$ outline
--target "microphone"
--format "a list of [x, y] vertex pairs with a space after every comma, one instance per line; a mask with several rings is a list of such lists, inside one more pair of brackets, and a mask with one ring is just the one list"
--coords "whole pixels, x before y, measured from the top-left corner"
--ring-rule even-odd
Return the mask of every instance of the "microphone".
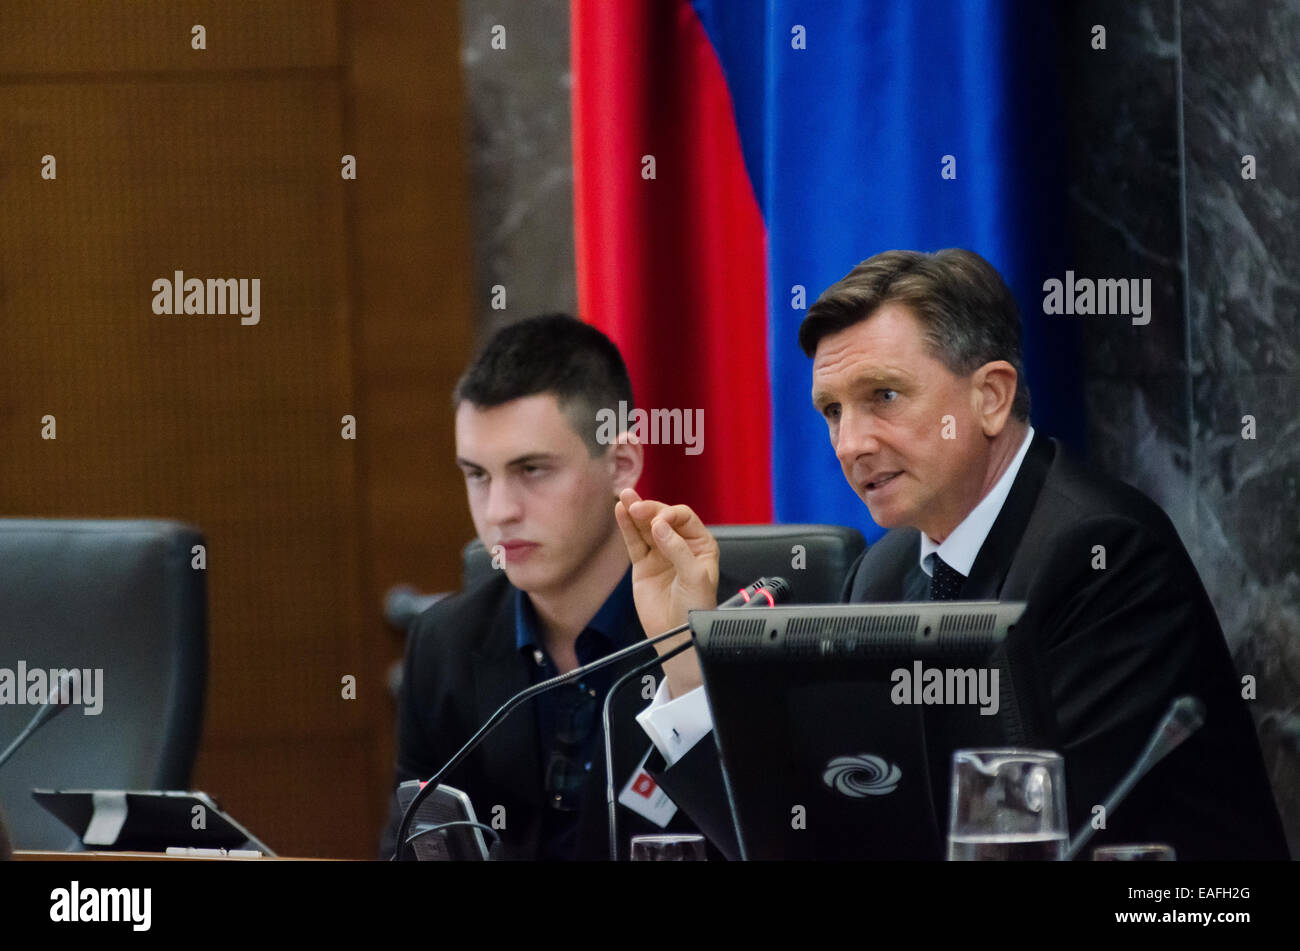
[[[631, 680], [693, 646], [689, 640], [659, 657], [655, 657], [628, 672], [612, 685], [605, 698], [602, 711], [602, 727], [605, 745], [606, 793], [611, 861], [617, 861], [617, 818], [611, 722], [611, 705], [615, 694]], [[784, 577], [762, 577], [722, 603], [719, 608], [773, 607], [789, 598], [792, 587]]]
[[[592, 672], [625, 659], [648, 647], [680, 634], [689, 628], [689, 622], [621, 649], [588, 664], [529, 687], [515, 695], [499, 708], [460, 749], [415, 795], [405, 809], [398, 830], [393, 860], [400, 858], [416, 812], [425, 798], [435, 790], [444, 777], [459, 764], [516, 708], [531, 698], [561, 685], [584, 677]], [[755, 593], [765, 589], [766, 597], [760, 595], [757, 600], [763, 604], [775, 603], [775, 591], [789, 592], [788, 582], [779, 578], [761, 578], [727, 601], [724, 606], [742, 606], [755, 599]]]
[[[0, 755], [0, 767], [30, 738], [34, 732], [61, 712], [71, 706], [71, 690], [74, 671], [64, 670], [60, 676], [57, 685], [53, 685], [46, 701], [12, 743]], [[75, 676], [80, 677], [79, 669]]]
[[719, 610], [742, 607], [773, 607], [776, 603], [786, 601], [791, 595], [791, 585], [785, 578], [777, 576], [769, 577], [765, 576], [739, 590], [737, 594], [718, 605]]
[[[1103, 805], [1105, 815], [1108, 819], [1137, 782], [1162, 759], [1179, 746], [1204, 724], [1205, 705], [1195, 696], [1186, 695], [1175, 700], [1157, 727], [1146, 747], [1134, 765], [1122, 779]], [[1065, 861], [1072, 860], [1093, 836], [1096, 830], [1086, 821], [1071, 843], [1064, 857]]]

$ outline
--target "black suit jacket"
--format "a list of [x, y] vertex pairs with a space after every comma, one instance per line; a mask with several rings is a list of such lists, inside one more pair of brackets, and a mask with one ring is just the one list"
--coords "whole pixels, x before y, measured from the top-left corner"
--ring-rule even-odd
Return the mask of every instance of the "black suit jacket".
[[[1036, 434], [1005, 502], [959, 594], [962, 600], [1026, 601], [1027, 606], [1010, 647], [1023, 690], [1023, 711], [1044, 713], [1021, 722], [1017, 743], [1056, 750], [1065, 757], [1068, 815], [1072, 833], [1088, 821], [1138, 755], [1172, 701], [1185, 693], [1199, 697], [1206, 705], [1205, 726], [1141, 780], [1093, 839], [1092, 844], [1157, 841], [1174, 845], [1180, 859], [1287, 859], [1289, 854], [1250, 715], [1213, 607], [1186, 551], [1165, 513], [1138, 490], [1073, 463], [1055, 440]], [[924, 600], [928, 594], [928, 578], [919, 566], [919, 531], [899, 528], [886, 534], [851, 568], [841, 600], [855, 603]], [[660, 784], [729, 855], [736, 852], [714, 743], [702, 741], [668, 771], [656, 755], [650, 765]], [[946, 829], [952, 740], [945, 736], [945, 709], [923, 708], [935, 813]]]
[[[409, 631], [398, 717], [398, 748], [395, 785], [409, 779], [427, 779], [435, 774], [500, 706], [531, 683], [516, 645], [514, 590], [503, 573], [497, 572], [464, 591], [436, 603], [418, 617]], [[539, 726], [532, 701], [516, 709], [444, 782], [469, 794], [479, 821], [491, 824], [495, 806], [504, 806], [505, 828], [500, 830], [502, 859], [535, 859], [540, 855], [543, 818], [546, 810], [543, 763], [539, 751]], [[634, 716], [647, 705], [640, 684], [628, 683], [615, 699], [611, 712], [617, 795], [651, 745]], [[578, 859], [609, 859], [603, 745], [598, 742], [598, 752], [584, 793], [577, 854]], [[679, 809], [666, 831], [619, 805], [619, 852], [624, 858], [632, 835], [697, 830]], [[382, 858], [391, 856], [400, 815], [393, 800], [381, 848]], [[610, 683], [654, 655], [649, 649], [613, 666]], [[633, 613], [636, 638], [645, 636]]]

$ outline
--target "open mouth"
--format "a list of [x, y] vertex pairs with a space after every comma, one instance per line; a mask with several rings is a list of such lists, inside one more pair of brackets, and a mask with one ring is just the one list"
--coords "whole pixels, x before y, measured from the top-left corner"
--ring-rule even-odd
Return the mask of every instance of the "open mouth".
[[881, 488], [891, 482], [901, 474], [901, 472], [895, 472], [877, 478], [876, 480], [866, 483], [866, 487], [868, 491], [873, 491]]

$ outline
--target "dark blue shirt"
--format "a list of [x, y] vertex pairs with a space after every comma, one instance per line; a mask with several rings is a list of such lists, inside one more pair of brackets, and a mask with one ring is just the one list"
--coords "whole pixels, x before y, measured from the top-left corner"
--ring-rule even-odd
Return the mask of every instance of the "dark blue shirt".
[[[559, 754], [568, 761], [570, 769], [580, 769], [586, 774], [604, 770], [603, 743], [600, 726], [600, 711], [612, 679], [611, 668], [604, 668], [574, 684], [565, 684], [533, 699], [539, 731], [539, 760], [544, 784], [553, 756]], [[630, 566], [623, 578], [577, 638], [574, 647], [578, 665], [585, 665], [641, 639], [633, 598]], [[559, 674], [543, 643], [541, 623], [529, 598], [516, 588], [516, 638], [518, 650], [534, 685]], [[563, 810], [551, 807], [552, 791], [548, 788], [540, 854], [544, 859], [570, 859], [575, 858], [581, 812], [602, 804], [581, 801], [581, 809]], [[571, 732], [577, 705], [585, 712], [580, 719], [585, 728], [566, 737], [577, 742], [562, 742], [556, 737], [560, 719], [565, 718]]]

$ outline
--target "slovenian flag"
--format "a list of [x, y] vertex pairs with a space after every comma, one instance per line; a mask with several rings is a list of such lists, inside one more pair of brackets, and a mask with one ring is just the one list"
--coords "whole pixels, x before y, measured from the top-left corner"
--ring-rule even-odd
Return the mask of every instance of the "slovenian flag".
[[691, 505], [708, 522], [830, 522], [858, 527], [871, 539], [881, 534], [841, 473], [821, 418], [810, 406], [811, 362], [797, 347], [797, 329], [809, 303], [859, 261], [883, 250], [964, 247], [980, 253], [999, 270], [1020, 300], [1035, 426], [1082, 450], [1081, 359], [1071, 324], [1043, 316], [1041, 287], [1066, 266], [1064, 126], [1058, 69], [1062, 41], [1051, 4], [1033, 0], [804, 0], [571, 0], [577, 261], [580, 315], [612, 336], [626, 356], [640, 408], [703, 412], [704, 440], [697, 455], [676, 444], [648, 448], [643, 495]]

